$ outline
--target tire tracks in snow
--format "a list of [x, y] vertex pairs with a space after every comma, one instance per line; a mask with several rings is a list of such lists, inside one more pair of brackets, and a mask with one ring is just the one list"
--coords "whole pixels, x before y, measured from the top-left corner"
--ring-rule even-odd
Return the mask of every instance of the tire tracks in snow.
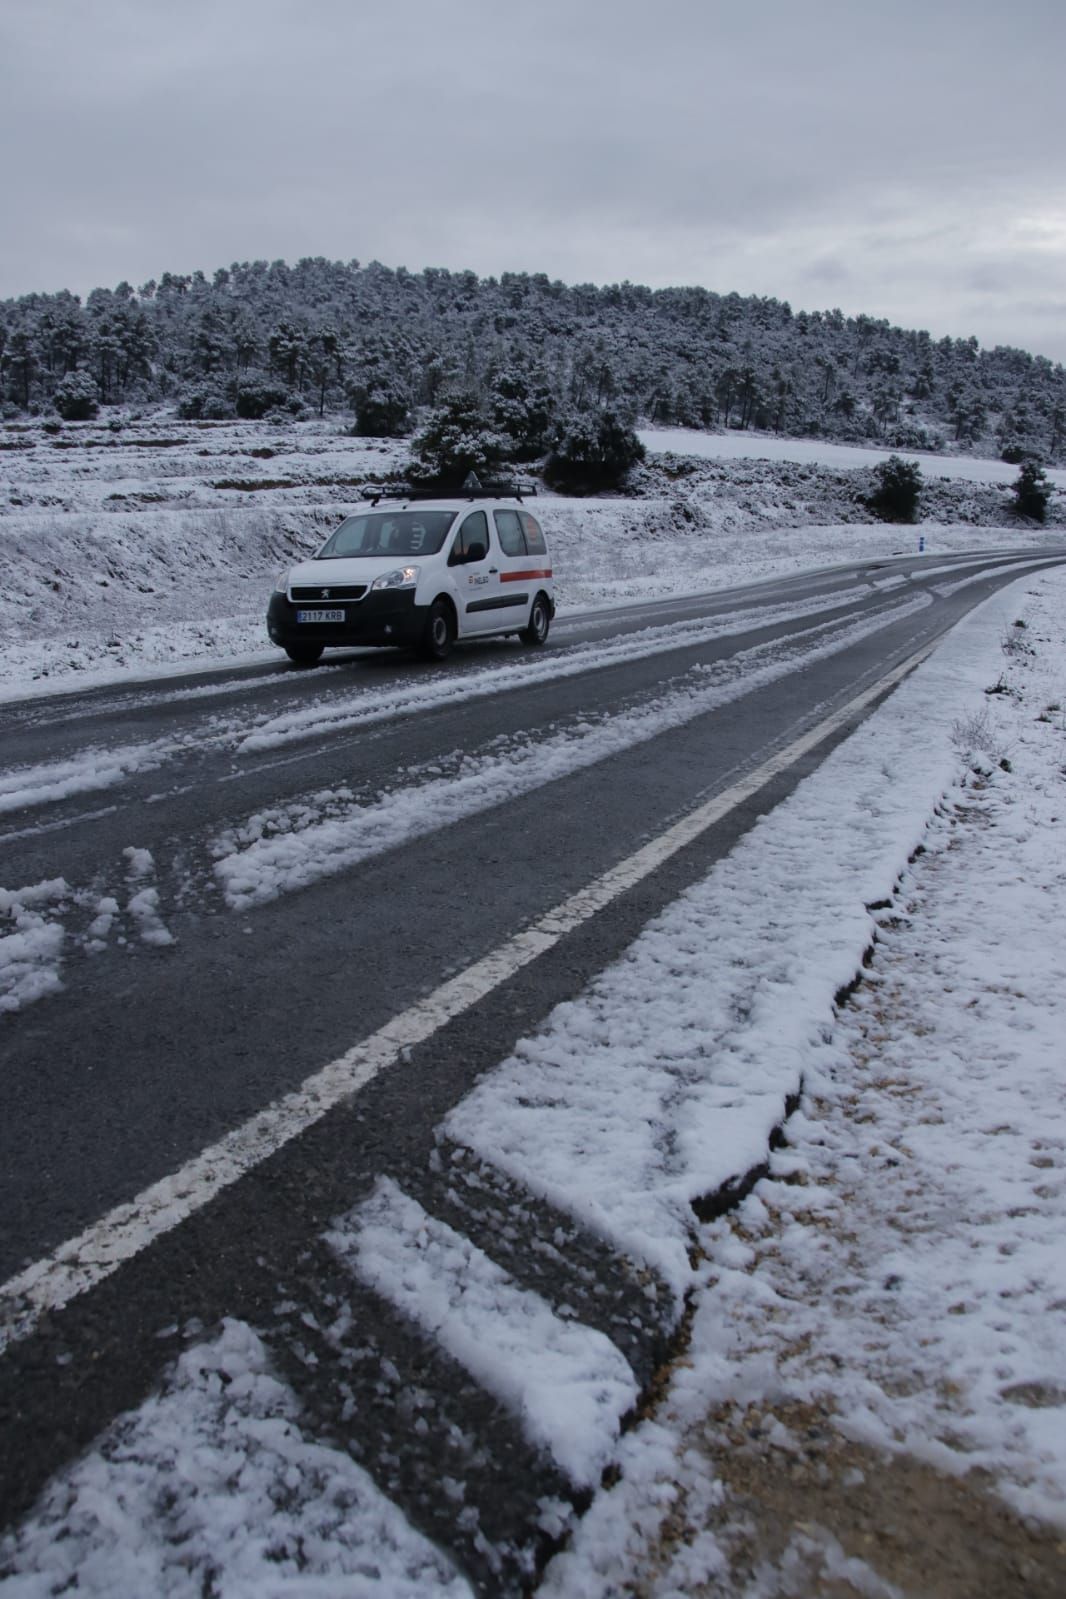
[[[858, 622], [840, 618], [815, 623], [710, 664], [696, 664], [658, 691], [638, 695], [620, 709], [517, 731], [477, 752], [458, 751], [406, 771], [397, 785], [359, 793], [344, 784], [318, 791], [289, 804], [249, 813], [221, 831], [167, 842], [166, 852], [155, 846], [152, 884], [139, 885], [121, 918], [118, 904], [127, 867], [101, 865], [89, 885], [65, 885], [44, 913], [35, 911], [32, 932], [38, 974], [28, 982], [25, 967], [26, 926], [0, 924], [0, 1000], [10, 1010], [62, 991], [62, 965], [74, 954], [98, 954], [112, 936], [136, 949], [138, 940], [158, 948], [175, 942], [170, 920], [184, 912], [248, 911], [329, 877], [432, 831], [615, 757], [731, 703], [804, 666], [839, 652], [932, 604], [924, 593], [905, 600], [888, 599]], [[38, 884], [8, 890], [18, 908], [38, 892]]]

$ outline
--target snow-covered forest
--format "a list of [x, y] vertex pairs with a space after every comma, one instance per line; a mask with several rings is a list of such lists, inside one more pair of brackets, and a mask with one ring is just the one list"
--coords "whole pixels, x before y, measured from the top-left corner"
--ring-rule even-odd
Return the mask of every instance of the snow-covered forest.
[[420, 411], [458, 393], [476, 398], [486, 423], [519, 442], [518, 459], [543, 454], [565, 419], [607, 408], [657, 425], [758, 430], [905, 449], [968, 451], [1018, 461], [1030, 455], [1050, 464], [1066, 460], [1066, 373], [1061, 365], [1025, 351], [897, 328], [870, 316], [848, 317], [838, 310], [794, 312], [786, 301], [690, 288], [652, 289], [632, 284], [567, 286], [542, 274], [506, 273], [497, 278], [433, 268], [420, 272], [307, 258], [290, 267], [284, 261], [240, 263], [212, 275], [164, 273], [158, 282], [94, 289], [83, 302], [73, 293], [33, 294], [0, 303], [0, 405], [8, 422], [27, 414], [86, 420], [100, 407], [169, 404], [187, 419], [348, 413], [362, 435], [403, 437], [417, 425]]

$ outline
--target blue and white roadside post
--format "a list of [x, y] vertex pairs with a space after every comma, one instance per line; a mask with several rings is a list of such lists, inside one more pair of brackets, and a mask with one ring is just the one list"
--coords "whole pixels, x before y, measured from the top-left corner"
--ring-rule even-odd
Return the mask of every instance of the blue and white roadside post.
[[918, 553], [925, 553], [925, 535], [919, 535], [918, 548]]

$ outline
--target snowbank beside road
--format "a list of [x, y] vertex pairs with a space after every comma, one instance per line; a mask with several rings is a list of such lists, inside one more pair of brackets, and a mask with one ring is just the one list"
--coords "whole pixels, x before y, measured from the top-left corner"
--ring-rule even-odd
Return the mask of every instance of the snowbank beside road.
[[[1039, 1522], [1066, 1528], [1066, 1391], [1061, 1358], [1066, 1342], [1066, 1134], [1062, 1042], [1066, 1021], [1066, 853], [1062, 841], [1066, 739], [1066, 574], [1043, 573], [1022, 581], [966, 622], [925, 668], [782, 809], [803, 813], [841, 755], [850, 764], [869, 736], [868, 773], [884, 750], [884, 786], [919, 793], [881, 732], [907, 706], [917, 738], [939, 746], [927, 799], [952, 765], [956, 779], [921, 838], [923, 849], [890, 892], [859, 874], [855, 886], [885, 902], [872, 912], [873, 958], [854, 997], [836, 1010], [822, 998], [822, 1030], [802, 1050], [807, 1095], [768, 1174], [735, 1214], [701, 1229], [696, 1312], [687, 1354], [657, 1415], [621, 1442], [622, 1481], [600, 1497], [542, 1587], [553, 1598], [615, 1594], [623, 1582], [663, 1597], [716, 1578], [727, 1593], [758, 1563], [754, 1596], [813, 1591], [845, 1576], [861, 1593], [907, 1590], [907, 1545], [931, 1563], [911, 1575], [931, 1583], [941, 1561], [968, 1560], [975, 1591], [1024, 1591], [996, 1587], [992, 1567], [1030, 1573], [1026, 1593], [1062, 1591], [1063, 1545], [1041, 1535]], [[950, 653], [971, 686], [942, 703], [932, 686]], [[964, 1516], [981, 1529], [976, 1548], [955, 1552]], [[802, 980], [793, 992], [794, 1016], [805, 1017], [812, 986]], [[901, 1477], [924, 1503], [921, 1526], [901, 1493]], [[778, 941], [782, 883], [765, 903]], [[944, 1477], [955, 1485], [946, 1512], [932, 1489]], [[752, 859], [747, 882], [753, 896], [767, 887]], [[985, 1484], [1024, 1519], [999, 1511]], [[780, 811], [763, 826], [789, 825]]]
[[950, 729], [961, 712], [974, 715], [999, 666], [999, 635], [1015, 598], [1008, 592], [961, 625], [925, 664], [782, 805], [757, 824], [709, 876], [649, 925], [621, 962], [601, 975], [582, 999], [561, 1007], [542, 1030], [460, 1104], [446, 1122], [446, 1132], [560, 1208], [572, 1211], [621, 1250], [653, 1266], [679, 1297], [691, 1285], [692, 1203], [745, 1176], [764, 1160], [772, 1130], [827, 1050], [835, 993], [850, 982], [876, 927], [870, 906], [887, 898], [957, 765]]

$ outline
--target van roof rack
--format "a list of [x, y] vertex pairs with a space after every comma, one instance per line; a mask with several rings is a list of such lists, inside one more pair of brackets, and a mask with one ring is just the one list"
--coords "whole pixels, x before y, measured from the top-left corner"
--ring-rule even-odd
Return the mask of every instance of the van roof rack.
[[367, 492], [370, 503], [375, 506], [381, 499], [402, 499], [414, 501], [453, 499], [467, 501], [481, 499], [512, 498], [520, 501], [537, 495], [537, 487], [534, 481], [515, 478], [505, 479], [486, 479], [483, 483], [472, 471], [460, 485], [451, 480], [439, 480], [433, 484], [392, 483], [374, 487]]

